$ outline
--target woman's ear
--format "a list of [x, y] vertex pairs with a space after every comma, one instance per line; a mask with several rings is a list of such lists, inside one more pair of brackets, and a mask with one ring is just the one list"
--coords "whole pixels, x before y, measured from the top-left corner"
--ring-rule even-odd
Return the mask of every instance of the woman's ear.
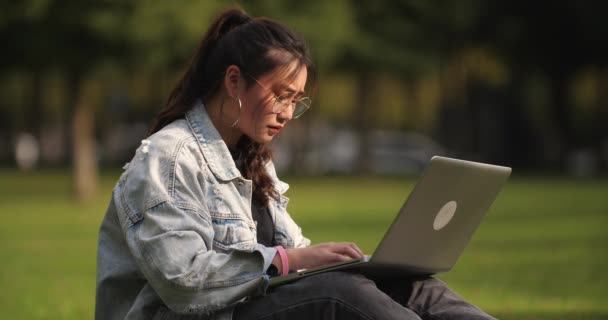
[[230, 65], [226, 70], [224, 80], [224, 84], [227, 94], [231, 97], [237, 97], [238, 93], [239, 85], [241, 85], [241, 73], [239, 67], [235, 65]]

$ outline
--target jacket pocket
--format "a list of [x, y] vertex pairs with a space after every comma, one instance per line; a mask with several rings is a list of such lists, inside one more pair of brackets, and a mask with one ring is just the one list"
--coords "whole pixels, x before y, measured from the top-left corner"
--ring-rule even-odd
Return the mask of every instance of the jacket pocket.
[[214, 231], [214, 246], [224, 251], [239, 250], [251, 251], [255, 247], [256, 239], [253, 228], [242, 218], [238, 218], [215, 215], [212, 212], [212, 219]]

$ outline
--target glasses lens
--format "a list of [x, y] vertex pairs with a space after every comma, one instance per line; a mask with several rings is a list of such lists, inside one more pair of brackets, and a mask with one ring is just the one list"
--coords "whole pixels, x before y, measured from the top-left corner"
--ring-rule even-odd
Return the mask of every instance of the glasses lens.
[[303, 97], [295, 104], [295, 108], [293, 113], [292, 118], [297, 118], [307, 111], [309, 108], [311, 104], [311, 99], [307, 97]]
[[290, 104], [291, 100], [287, 97], [283, 95], [281, 95], [275, 97], [275, 101], [273, 107], [273, 112], [276, 113], [280, 113], [284, 111]]

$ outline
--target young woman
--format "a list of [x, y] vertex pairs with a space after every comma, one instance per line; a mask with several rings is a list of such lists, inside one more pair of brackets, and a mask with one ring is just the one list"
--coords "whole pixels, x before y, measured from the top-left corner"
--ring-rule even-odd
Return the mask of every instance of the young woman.
[[310, 106], [311, 99], [306, 96], [314, 84], [314, 67], [305, 43], [282, 24], [264, 18], [253, 18], [237, 7], [220, 13], [203, 38], [184, 75], [172, 92], [165, 107], [154, 120], [150, 136], [142, 144], [116, 185], [107, 212], [100, 228], [97, 266], [96, 319], [493, 319], [452, 292], [441, 282], [432, 278], [417, 279], [409, 278], [369, 279], [361, 275], [339, 272], [332, 272], [310, 277], [272, 289], [268, 289], [269, 278], [295, 270], [361, 257], [363, 252], [353, 243], [339, 242], [312, 245], [286, 211], [287, 199], [282, 195], [289, 186], [277, 179], [267, 144], [292, 120], [302, 115]]

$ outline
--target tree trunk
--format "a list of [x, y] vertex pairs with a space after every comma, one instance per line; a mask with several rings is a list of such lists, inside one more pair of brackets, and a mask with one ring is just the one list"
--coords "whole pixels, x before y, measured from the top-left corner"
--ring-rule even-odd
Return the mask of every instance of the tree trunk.
[[575, 136], [572, 124], [572, 111], [568, 94], [569, 92], [569, 85], [571, 78], [571, 73], [566, 70], [555, 68], [551, 75], [551, 93], [553, 116], [558, 131], [559, 141], [559, 158], [562, 166], [565, 165], [565, 159], [575, 146]]
[[371, 126], [372, 116], [372, 109], [380, 108], [382, 106], [373, 105], [372, 93], [374, 92], [374, 81], [370, 72], [359, 72], [356, 76], [356, 89], [357, 95], [353, 113], [353, 121], [359, 145], [359, 151], [356, 166], [358, 173], [369, 173], [371, 170], [371, 160], [370, 139], [369, 135]]
[[446, 64], [442, 65], [439, 74], [440, 80], [438, 116], [435, 127], [435, 137], [449, 152], [462, 157], [469, 157], [473, 152], [473, 148], [474, 140], [472, 131], [473, 125], [469, 112], [466, 92], [469, 85], [467, 71], [461, 60], [457, 57], [450, 59]]
[[421, 114], [420, 106], [420, 102], [417, 90], [416, 83], [416, 79], [411, 75], [407, 75], [402, 78], [403, 84], [402, 86], [405, 97], [404, 107], [405, 111], [405, 115], [406, 119], [404, 127], [407, 130], [415, 130], [420, 132], [424, 130], [424, 125], [423, 121]]
[[73, 82], [71, 86], [73, 98], [72, 133], [73, 189], [75, 199], [80, 202], [85, 202], [91, 200], [97, 191], [98, 177], [96, 155], [96, 145], [94, 123], [94, 112], [91, 104], [92, 86], [79, 75], [73, 78]]
[[42, 100], [42, 91], [43, 85], [42, 72], [36, 69], [32, 71], [31, 85], [30, 108], [28, 114], [28, 118], [26, 121], [27, 131], [35, 136], [35, 137], [40, 143], [42, 124], [43, 115]]
[[597, 98], [597, 112], [598, 116], [595, 123], [596, 135], [594, 143], [601, 157], [600, 166], [601, 169], [608, 169], [608, 132], [606, 129], [608, 122], [608, 67], [599, 68], [597, 84], [597, 90], [599, 94]]
[[542, 143], [541, 139], [547, 135], [534, 136], [529, 114], [525, 113], [524, 100], [524, 89], [526, 78], [525, 72], [518, 66], [512, 66], [510, 80], [502, 90], [491, 86], [486, 86], [477, 102], [482, 116], [478, 122], [484, 129], [478, 135], [480, 141], [485, 141], [480, 145], [485, 145], [484, 158], [492, 162], [520, 167], [529, 167], [536, 164], [542, 157], [543, 146], [549, 147], [550, 143]]

